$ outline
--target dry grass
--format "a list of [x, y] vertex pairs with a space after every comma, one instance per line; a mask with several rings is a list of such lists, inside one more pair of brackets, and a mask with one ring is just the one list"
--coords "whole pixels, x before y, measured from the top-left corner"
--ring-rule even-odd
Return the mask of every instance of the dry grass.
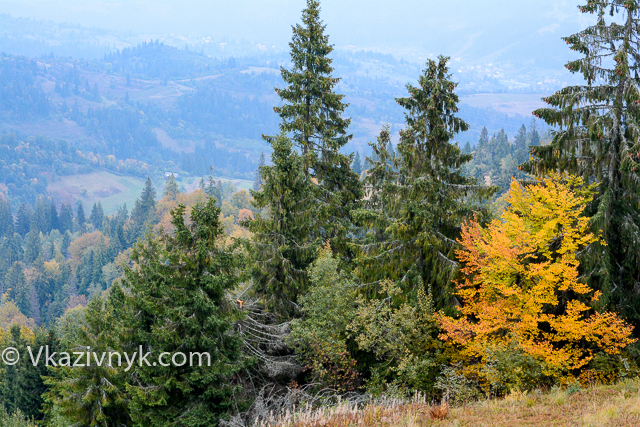
[[544, 393], [527, 393], [515, 392], [505, 398], [486, 400], [459, 407], [433, 406], [417, 400], [410, 403], [390, 402], [386, 404], [372, 405], [361, 408], [351, 405], [343, 404], [317, 411], [310, 410], [284, 414], [277, 420], [273, 418], [269, 423], [263, 422], [260, 426], [295, 427], [312, 427], [387, 426], [410, 427], [433, 426], [443, 427], [456, 426], [485, 426], [489, 427], [542, 426], [628, 427], [640, 425], [640, 380], [636, 379], [609, 386], [599, 386], [572, 393], [560, 390]]

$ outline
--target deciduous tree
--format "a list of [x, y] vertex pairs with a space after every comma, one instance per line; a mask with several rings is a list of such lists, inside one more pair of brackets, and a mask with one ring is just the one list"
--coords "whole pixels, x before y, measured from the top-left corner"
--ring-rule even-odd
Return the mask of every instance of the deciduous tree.
[[463, 265], [463, 279], [457, 283], [457, 294], [461, 301], [460, 317], [454, 318], [441, 315], [442, 338], [456, 346], [455, 357], [464, 361], [470, 371], [489, 363], [488, 350], [506, 349], [513, 345], [526, 354], [543, 363], [547, 375], [565, 375], [577, 372], [589, 364], [596, 353], [619, 354], [624, 347], [634, 341], [631, 336], [632, 328], [612, 312], [593, 312], [593, 305], [602, 294], [580, 280], [577, 253], [600, 238], [589, 230], [589, 218], [582, 215], [593, 195], [593, 186], [586, 186], [581, 178], [553, 175], [536, 185], [522, 186], [513, 179], [507, 199], [508, 206], [500, 218], [493, 221], [484, 229], [474, 219], [464, 225], [460, 242], [463, 248], [456, 252]]

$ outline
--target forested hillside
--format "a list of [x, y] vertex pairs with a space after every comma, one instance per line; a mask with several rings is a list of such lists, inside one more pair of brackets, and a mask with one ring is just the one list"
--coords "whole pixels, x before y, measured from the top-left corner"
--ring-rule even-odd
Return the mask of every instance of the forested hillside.
[[[596, 24], [564, 40], [582, 57], [568, 61], [567, 68], [587, 82], [557, 90], [528, 118], [462, 105], [469, 86], [455, 80], [455, 58], [436, 56], [420, 66], [375, 52], [334, 52], [318, 0], [307, 0], [299, 23], [293, 26], [289, 53], [220, 58], [154, 41], [110, 51], [90, 61], [52, 55], [34, 58], [4, 53], [0, 58], [0, 174], [0, 424], [19, 426], [192, 426], [321, 425], [341, 419], [370, 425], [423, 416], [419, 426], [451, 413], [461, 419], [472, 413], [456, 407], [484, 399], [532, 395], [530, 407], [545, 400], [543, 391], [566, 401], [587, 386], [634, 389], [640, 369], [638, 297], [640, 218], [640, 135], [636, 126], [640, 93], [637, 86], [640, 2], [589, 2], [580, 12], [599, 17]], [[305, 425], [313, 413], [327, 416]]]

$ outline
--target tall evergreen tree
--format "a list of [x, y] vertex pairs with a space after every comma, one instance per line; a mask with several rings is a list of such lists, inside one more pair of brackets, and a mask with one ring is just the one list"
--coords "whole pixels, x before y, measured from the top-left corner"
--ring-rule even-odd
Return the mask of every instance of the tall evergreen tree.
[[101, 230], [105, 216], [104, 211], [102, 207], [100, 202], [94, 203], [91, 214], [89, 219], [95, 230]]
[[[43, 378], [47, 373], [48, 369], [45, 363], [39, 363], [34, 366], [29, 357], [26, 357], [25, 364], [20, 365], [24, 361], [19, 361], [19, 373], [21, 377], [22, 398], [19, 406], [21, 411], [25, 416], [38, 420], [44, 419], [41, 411], [43, 403], [43, 395], [49, 390]], [[37, 352], [41, 348], [49, 347], [50, 353], [58, 351], [56, 334], [54, 327], [48, 330], [44, 328], [39, 328], [34, 331], [33, 342], [29, 343], [33, 351]], [[12, 339], [17, 341], [18, 344], [25, 345], [13, 337], [17, 336], [11, 330]], [[23, 354], [28, 349], [16, 347]]]
[[527, 138], [528, 136], [526, 126], [523, 124], [519, 130], [515, 138], [514, 143], [515, 159], [518, 164], [522, 164], [528, 160], [528, 155]]
[[21, 262], [18, 261], [13, 264], [7, 273], [5, 280], [5, 285], [9, 298], [13, 300], [18, 308], [25, 316], [30, 317], [32, 314], [32, 309], [30, 297], [30, 286], [26, 278], [25, 271], [25, 265]]
[[[208, 182], [201, 187], [209, 197], [214, 198], [217, 202], [217, 206], [221, 207], [224, 197], [224, 190], [221, 181], [218, 179], [217, 183], [211, 174], [208, 178]], [[202, 182], [204, 183], [204, 179]]]
[[262, 184], [261, 168], [265, 166], [266, 162], [265, 155], [263, 151], [262, 150], [259, 160], [256, 171], [255, 170], [254, 177], [253, 190], [256, 191], [260, 191], [262, 187], [263, 182]]
[[[290, 134], [294, 143], [301, 151], [305, 173], [316, 179], [317, 185], [311, 186], [308, 191], [316, 193], [317, 202], [310, 206], [319, 224], [316, 230], [319, 239], [331, 240], [333, 249], [345, 254], [347, 247], [347, 238], [351, 223], [350, 212], [361, 198], [362, 192], [359, 178], [351, 168], [352, 159], [338, 151], [353, 137], [346, 132], [351, 120], [341, 117], [347, 105], [341, 101], [344, 96], [333, 91], [340, 79], [332, 77], [333, 70], [329, 56], [333, 49], [324, 33], [325, 27], [320, 19], [320, 6], [317, 0], [307, 0], [307, 6], [302, 13], [302, 24], [293, 26], [293, 38], [290, 44], [292, 65], [291, 71], [281, 67], [282, 78], [287, 86], [276, 90], [284, 105], [273, 108], [281, 117], [280, 129]], [[268, 142], [276, 137], [266, 137]]]
[[58, 224], [59, 222], [59, 231], [64, 234], [67, 231], [73, 232], [73, 210], [71, 205], [67, 203], [62, 203], [60, 210]]
[[178, 184], [173, 173], [167, 179], [165, 183], [165, 187], [163, 191], [163, 197], [167, 197], [171, 200], [176, 200], [177, 196], [180, 192]]
[[249, 257], [251, 261], [250, 272], [253, 281], [255, 293], [261, 298], [267, 308], [288, 317], [295, 314], [299, 296], [307, 286], [306, 269], [315, 256], [318, 242], [310, 241], [311, 229], [317, 225], [308, 206], [314, 203], [313, 194], [309, 192], [309, 178], [304, 172], [302, 158], [293, 147], [290, 139], [282, 134], [276, 138], [270, 140], [273, 149], [272, 158], [273, 165], [260, 168], [263, 185], [261, 192], [252, 191], [253, 204], [258, 212], [268, 212], [264, 216], [259, 213], [244, 225], [254, 234], [248, 245]]
[[50, 201], [50, 214], [49, 214], [51, 230], [55, 230], [53, 229], [59, 230], [59, 217], [55, 201], [52, 198]]
[[142, 237], [145, 232], [147, 225], [155, 219], [155, 212], [156, 200], [155, 202], [156, 193], [151, 180], [148, 176], [144, 188], [139, 199], [137, 199], [131, 213], [131, 218], [132, 224], [129, 235], [129, 243], [133, 244], [138, 238]]
[[359, 177], [363, 170], [361, 161], [358, 150], [357, 152], [356, 150], [352, 167], [353, 170]]
[[615, 307], [637, 328], [640, 324], [640, 293], [636, 292], [640, 284], [640, 252], [637, 247], [640, 240], [640, 137], [640, 96], [638, 74], [640, 70], [640, 33], [640, 3], [636, 0], [613, 0], [599, 1], [589, 0], [586, 5], [580, 7], [581, 12], [597, 16], [595, 24], [563, 40], [582, 56], [567, 63], [569, 72], [582, 74], [587, 84], [567, 87], [543, 99], [550, 106], [535, 111], [534, 115], [541, 118], [548, 124], [559, 128], [550, 144], [532, 147], [533, 159], [525, 166], [526, 170], [541, 175], [551, 170], [559, 170], [581, 175], [589, 182], [598, 181], [599, 191], [587, 214], [591, 216], [594, 229], [601, 231], [606, 244], [594, 243], [582, 254], [581, 265], [583, 273], [593, 287], [602, 291], [599, 307]]
[[472, 153], [472, 149], [470, 144], [469, 141], [467, 141], [464, 146], [462, 150], [462, 154], [468, 155]]
[[288, 87], [275, 89], [285, 105], [273, 108], [282, 118], [281, 129], [288, 133], [292, 133], [293, 143], [301, 149], [306, 172], [316, 167], [324, 150], [342, 148], [352, 136], [346, 133], [350, 120], [340, 117], [347, 105], [342, 102], [344, 96], [332, 92], [340, 80], [331, 76], [333, 69], [331, 65], [332, 61], [328, 56], [333, 51], [333, 46], [328, 44], [328, 37], [324, 33], [325, 27], [320, 19], [320, 6], [317, 0], [307, 0], [307, 6], [302, 13], [302, 25], [298, 24], [293, 27], [293, 40], [289, 43], [293, 68], [289, 70], [281, 67], [281, 76]]
[[80, 201], [77, 206], [76, 217], [76, 227], [77, 231], [84, 232], [85, 225], [86, 221], [86, 217], [84, 212], [84, 208], [82, 202]]
[[530, 131], [528, 137], [528, 145], [533, 146], [537, 146], [541, 144], [541, 141], [539, 133], [537, 129], [536, 123], [535, 119], [534, 119], [530, 128]]
[[0, 196], [0, 238], [7, 236], [9, 237], [13, 235], [14, 231], [14, 223], [11, 206], [7, 200]]
[[480, 149], [485, 148], [489, 141], [489, 135], [488, 131], [486, 127], [483, 127], [479, 136], [478, 143], [478, 147], [476, 148]]
[[24, 259], [27, 263], [31, 263], [35, 261], [42, 253], [42, 244], [40, 236], [40, 232], [35, 224], [26, 236], [25, 241], [25, 246]]
[[387, 148], [390, 140], [389, 127], [384, 128], [377, 143], [372, 145], [375, 154], [380, 157], [367, 177], [366, 184], [371, 189], [366, 208], [357, 214], [365, 227], [366, 235], [358, 259], [358, 272], [366, 282], [389, 278], [400, 281], [404, 289], [433, 288], [434, 299], [441, 307], [451, 305], [451, 281], [457, 269], [454, 252], [461, 223], [473, 213], [482, 210], [477, 203], [492, 193], [493, 189], [477, 186], [474, 181], [462, 175], [461, 166], [472, 159], [472, 155], [463, 155], [457, 145], [450, 140], [458, 133], [469, 128], [462, 119], [456, 117], [458, 98], [454, 91], [456, 84], [451, 81], [447, 65], [448, 58], [441, 56], [437, 62], [429, 60], [417, 86], [407, 85], [409, 97], [396, 99], [405, 110], [406, 127], [401, 131], [394, 165], [388, 165], [389, 155]]
[[[46, 382], [51, 389], [49, 393], [60, 409], [60, 414], [72, 425], [80, 427], [122, 427], [131, 424], [128, 408], [128, 396], [126, 390], [126, 374], [123, 367], [113, 366], [109, 357], [109, 352], [121, 351], [114, 326], [120, 321], [109, 302], [95, 297], [88, 303], [83, 322], [80, 326], [72, 348], [63, 350], [70, 352], [91, 352], [99, 356], [106, 355], [103, 361], [93, 360], [88, 364], [85, 360], [82, 366], [74, 367], [60, 366], [52, 369], [53, 373], [47, 377]], [[114, 356], [113, 361], [118, 361]]]
[[71, 238], [69, 230], [64, 232], [61, 248], [61, 253], [66, 256], [69, 247], [71, 242]]
[[31, 227], [31, 212], [28, 206], [24, 203], [22, 203], [19, 208], [17, 213], [16, 224], [16, 231], [20, 236], [24, 238], [29, 231]]
[[51, 209], [48, 200], [43, 197], [38, 197], [35, 204], [35, 208], [33, 213], [32, 222], [37, 226], [39, 230], [43, 231], [44, 233], [48, 233], [51, 229]]
[[120, 224], [124, 224], [127, 220], [129, 216], [127, 208], [126, 203], [119, 207], [115, 218], [117, 223]]
[[3, 397], [2, 402], [8, 413], [14, 413], [17, 409], [32, 416], [38, 415], [38, 401], [39, 396], [33, 396], [36, 391], [31, 387], [25, 375], [31, 369], [32, 371], [38, 368], [31, 366], [27, 351], [27, 347], [29, 343], [19, 324], [14, 324], [10, 327], [8, 336], [6, 339], [6, 345], [14, 348], [19, 351], [21, 355], [26, 355], [14, 365], [3, 364], [0, 368], [3, 380], [0, 386], [0, 391]]
[[220, 211], [212, 197], [203, 204], [196, 204], [192, 209], [188, 226], [185, 219], [185, 208], [182, 204], [172, 212], [174, 233], [151, 237], [135, 248], [131, 258], [138, 264], [135, 270], [127, 268], [124, 283], [131, 293], [127, 300], [127, 311], [126, 325], [130, 326], [131, 342], [142, 346], [142, 351], [157, 354], [164, 352], [205, 353], [210, 354], [210, 367], [205, 356], [201, 365], [190, 363], [180, 366], [165, 360], [168, 366], [148, 366], [143, 363], [136, 368], [136, 383], [128, 388], [131, 394], [130, 412], [135, 425], [144, 426], [180, 425], [185, 426], [216, 426], [222, 418], [238, 407], [238, 388], [231, 377], [246, 365], [241, 354], [241, 341], [233, 331], [231, 322], [239, 313], [225, 301], [225, 293], [238, 284], [237, 257], [230, 249], [225, 248], [223, 227], [219, 220]]
[[9, 236], [2, 240], [2, 246], [0, 249], [2, 252], [4, 260], [7, 266], [11, 265], [16, 261], [21, 260], [23, 255], [23, 249], [22, 245], [23, 241], [18, 233], [14, 233], [13, 236]]

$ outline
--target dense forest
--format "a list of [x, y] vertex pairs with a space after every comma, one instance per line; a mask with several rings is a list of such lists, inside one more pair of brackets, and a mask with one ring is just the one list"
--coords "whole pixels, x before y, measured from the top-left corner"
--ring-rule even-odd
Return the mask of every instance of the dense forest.
[[[580, 10], [598, 17], [596, 24], [564, 39], [581, 56], [566, 67], [587, 81], [544, 98], [547, 106], [532, 113], [552, 129], [541, 129], [538, 121], [520, 125], [510, 140], [506, 130], [481, 129], [475, 145], [455, 141], [471, 127], [461, 116], [459, 96], [447, 56], [432, 58], [393, 101], [402, 113], [401, 123], [389, 119], [366, 151], [349, 151], [353, 122], [317, 0], [307, 0], [300, 24], [293, 25], [289, 64], [274, 83], [277, 100], [235, 97], [215, 85], [179, 97], [174, 109], [162, 110], [125, 97], [118, 106], [67, 107], [62, 114], [97, 137], [80, 148], [62, 140], [6, 133], [0, 139], [3, 184], [0, 188], [0, 341], [23, 356], [14, 363], [0, 363], [0, 423], [16, 426], [241, 426], [274, 424], [274, 417], [301, 408], [386, 398], [408, 401], [414, 396], [458, 404], [488, 397], [614, 382], [640, 374], [638, 276], [640, 137], [637, 127], [640, 97], [637, 86], [640, 2], [590, 2]], [[145, 188], [133, 205], [108, 216], [99, 202], [91, 206], [49, 197], [46, 181], [98, 167], [146, 176]], [[33, 84], [44, 72], [27, 59], [12, 57], [5, 64], [5, 90], [18, 98], [4, 103], [3, 115], [21, 115], [33, 108], [45, 116], [51, 106]], [[183, 72], [184, 63], [158, 61], [153, 51], [176, 51], [155, 42], [103, 58], [126, 75], [127, 86], [143, 72], [165, 80]], [[207, 130], [204, 142], [177, 156], [151, 130], [162, 120]], [[219, 148], [211, 135], [237, 123], [246, 133], [237, 137], [262, 138], [269, 153], [244, 164], [248, 153]], [[53, 89], [63, 98], [76, 95], [97, 104], [101, 91], [72, 71]], [[213, 177], [221, 171], [254, 174], [252, 191], [240, 190]], [[175, 166], [203, 177], [195, 191], [182, 191], [174, 174], [159, 172]], [[47, 363], [32, 364], [32, 349], [47, 348]], [[151, 176], [164, 178], [162, 194], [156, 194]], [[214, 65], [223, 72], [235, 64], [221, 61]], [[606, 18], [612, 7], [620, 20]]]

